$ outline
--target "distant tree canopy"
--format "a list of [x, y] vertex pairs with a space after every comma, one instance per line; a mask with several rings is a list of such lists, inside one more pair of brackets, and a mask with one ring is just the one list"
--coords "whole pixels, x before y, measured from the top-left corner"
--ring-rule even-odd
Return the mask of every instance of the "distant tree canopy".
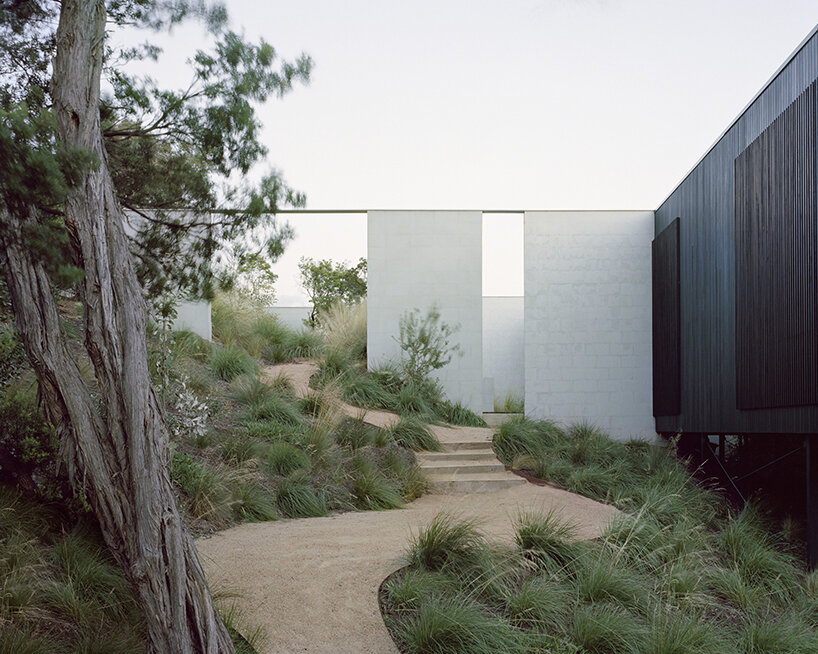
[[[140, 281], [149, 295], [159, 295], [171, 286], [205, 298], [213, 293], [213, 268], [223, 243], [232, 242], [241, 267], [245, 256], [257, 261], [259, 254], [274, 262], [292, 235], [291, 228], [276, 221], [274, 211], [284, 206], [303, 207], [306, 196], [290, 188], [277, 170], [270, 170], [256, 183], [246, 182], [248, 173], [269, 154], [259, 139], [261, 126], [254, 108], [272, 96], [282, 97], [298, 82], [308, 82], [313, 60], [304, 54], [293, 61], [280, 61], [274, 48], [263, 40], [252, 45], [230, 30], [225, 7], [193, 1], [115, 0], [107, 3], [109, 23], [162, 30], [191, 17], [203, 22], [214, 44], [210, 51], [198, 50], [189, 61], [191, 81], [185, 89], [162, 89], [151, 77], [130, 75], [127, 65], [138, 60], [158, 60], [162, 50], [149, 44], [120, 50], [104, 45], [102, 74], [110, 90], [101, 94], [99, 111], [108, 166], [120, 204], [131, 212], [129, 235]], [[38, 226], [30, 227], [28, 237], [33, 248], [42, 250], [56, 281], [63, 287], [76, 282], [78, 273], [69, 253], [61, 206], [67, 189], [85, 167], [96, 165], [92, 154], [66, 151], [56, 138], [50, 87], [51, 64], [56, 48], [55, 31], [61, 3], [47, 0], [0, 0], [0, 148], [6, 155], [0, 159], [0, 194], [38, 206]], [[265, 236], [260, 247], [248, 248], [242, 237], [257, 230]]]
[[[231, 654], [235, 648], [213, 602], [198, 555], [179, 512], [169, 472], [170, 446], [164, 408], [152, 384], [147, 351], [147, 294], [157, 298], [171, 287], [206, 296], [213, 291], [213, 256], [225, 242], [232, 242], [238, 270], [280, 255], [290, 232], [273, 215], [282, 203], [301, 207], [305, 197], [289, 188], [274, 170], [253, 185], [247, 173], [268, 154], [260, 139], [254, 106], [273, 95], [281, 96], [309, 76], [311, 60], [303, 55], [293, 62], [280, 62], [268, 43], [249, 44], [229, 29], [225, 7], [189, 0], [0, 0], [0, 269], [6, 282], [0, 300], [4, 312], [11, 306], [16, 333], [37, 376], [39, 401], [54, 430], [33, 440], [57, 439], [60, 459], [74, 489], [86, 498], [114, 557], [127, 574], [145, 616], [148, 653]], [[199, 50], [192, 59], [191, 84], [182, 90], [163, 90], [148, 77], [131, 77], [123, 66], [137, 59], [155, 59], [160, 51], [151, 45], [116, 51], [110, 47], [110, 31], [121, 25], [163, 30], [191, 16], [202, 20], [215, 46], [210, 51]], [[75, 344], [69, 342], [56, 299], [59, 287], [75, 289], [82, 304], [84, 349], [93, 369], [93, 384], [79, 365]], [[141, 217], [128, 226], [124, 206]], [[265, 234], [262, 245], [247, 236], [256, 230]], [[103, 78], [114, 90], [101, 95]], [[31, 431], [21, 422], [19, 432]]]
[[349, 303], [357, 302], [365, 297], [367, 292], [367, 260], [362, 257], [354, 267], [343, 262], [337, 264], [328, 259], [316, 261], [311, 258], [302, 258], [299, 263], [302, 287], [306, 290], [313, 306], [308, 319], [312, 327], [316, 326], [319, 314], [327, 309], [333, 304], [338, 301]]

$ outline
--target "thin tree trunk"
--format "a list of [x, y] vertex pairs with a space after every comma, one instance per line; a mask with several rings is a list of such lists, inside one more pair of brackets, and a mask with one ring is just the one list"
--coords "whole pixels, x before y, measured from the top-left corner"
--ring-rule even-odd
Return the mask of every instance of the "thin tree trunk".
[[48, 414], [61, 436], [61, 454], [74, 487], [83, 492], [96, 514], [106, 542], [130, 578], [146, 617], [149, 652], [170, 654], [234, 652], [233, 645], [213, 605], [197, 553], [178, 513], [169, 474], [169, 440], [162, 409], [150, 384], [146, 339], [147, 310], [132, 264], [122, 217], [108, 170], [99, 121], [99, 89], [105, 25], [105, 6], [102, 0], [63, 0], [57, 36], [57, 53], [54, 65], [53, 96], [61, 140], [71, 147], [94, 152], [101, 162], [70, 195], [66, 207], [66, 222], [79, 265], [86, 271], [80, 290], [84, 306], [85, 342], [101, 391], [101, 412], [67, 347], [49, 277], [23, 245], [23, 223], [34, 218], [15, 216], [0, 205], [0, 239], [5, 247], [2, 261], [14, 308], [15, 323], [41, 385]]

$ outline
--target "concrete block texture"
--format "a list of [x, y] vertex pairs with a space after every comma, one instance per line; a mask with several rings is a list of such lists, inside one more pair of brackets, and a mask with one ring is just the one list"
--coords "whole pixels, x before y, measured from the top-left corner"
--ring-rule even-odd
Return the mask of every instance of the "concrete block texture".
[[652, 413], [651, 247], [655, 213], [620, 211], [526, 212], [525, 217], [525, 412], [533, 417], [555, 419], [566, 424], [586, 419], [618, 439], [655, 439], [655, 425]]
[[187, 300], [179, 303], [177, 307], [177, 315], [172, 325], [172, 329], [177, 330], [187, 330], [195, 333], [207, 340], [212, 340], [211, 305], [209, 301], [200, 300], [196, 301]]
[[484, 411], [493, 412], [498, 401], [501, 405], [510, 394], [521, 401], [524, 397], [525, 388], [524, 375], [524, 296], [488, 296], [483, 298], [483, 343]]
[[434, 304], [439, 309], [443, 322], [460, 327], [451, 340], [460, 346], [462, 353], [436, 374], [448, 397], [476, 412], [482, 411], [483, 352], [482, 344], [482, 212], [430, 211], [370, 211], [368, 215], [368, 284], [367, 303], [368, 363], [370, 368], [385, 362], [399, 360], [401, 352], [398, 340], [400, 318], [408, 312], [417, 309], [424, 315]]

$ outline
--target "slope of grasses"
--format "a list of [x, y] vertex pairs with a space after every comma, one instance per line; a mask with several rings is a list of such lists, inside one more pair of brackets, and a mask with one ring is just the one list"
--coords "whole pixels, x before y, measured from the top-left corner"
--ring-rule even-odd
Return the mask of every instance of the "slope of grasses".
[[[165, 407], [171, 438], [171, 475], [188, 528], [197, 536], [241, 522], [326, 515], [336, 511], [392, 509], [424, 493], [428, 484], [416, 464], [414, 453], [389, 432], [344, 417], [332, 383], [300, 400], [285, 379], [264, 377], [262, 363], [316, 355], [325, 348], [320, 333], [287, 331], [272, 317], [219, 299], [213, 305], [214, 343], [209, 343], [190, 332], [153, 331], [149, 345], [153, 382]], [[78, 498], [73, 498], [64, 478], [56, 477], [56, 438], [37, 406], [36, 384], [10, 327], [0, 329], [0, 614], [0, 654], [52, 652], [144, 652], [144, 627], [128, 585], [104, 548]], [[91, 367], [78, 347], [79, 365], [89, 384], [95, 384]], [[77, 314], [68, 312], [65, 326], [79, 335]], [[224, 604], [224, 619], [235, 622], [239, 617], [233, 605]], [[253, 634], [252, 628], [242, 627], [242, 634]]]
[[554, 514], [528, 514], [517, 516], [515, 547], [491, 545], [474, 525], [443, 514], [417, 535], [408, 548], [407, 567], [387, 580], [381, 590], [386, 622], [403, 652], [479, 652], [490, 646], [508, 653], [550, 652], [558, 654], [659, 654], [818, 653], [818, 572], [807, 573], [791, 545], [758, 508], [749, 505], [739, 514], [730, 514], [718, 497], [697, 485], [671, 449], [644, 443], [617, 443], [587, 424], [564, 430], [552, 423], [518, 419], [504, 425], [495, 437], [495, 449], [506, 462], [593, 497], [615, 503], [625, 511], [596, 542], [576, 542], [572, 527]]

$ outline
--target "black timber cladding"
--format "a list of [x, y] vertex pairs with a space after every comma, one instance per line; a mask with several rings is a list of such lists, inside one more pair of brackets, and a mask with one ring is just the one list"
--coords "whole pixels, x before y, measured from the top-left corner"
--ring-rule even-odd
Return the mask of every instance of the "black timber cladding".
[[661, 232], [652, 242], [652, 303], [653, 363], [653, 416], [671, 416], [678, 415], [681, 407], [680, 388], [681, 381], [680, 318], [679, 239], [680, 220], [676, 219]]
[[736, 281], [736, 379], [738, 408], [744, 410], [818, 404], [818, 326], [816, 322], [816, 196], [815, 171], [816, 151], [815, 96], [816, 86], [814, 82], [735, 159]]
[[[680, 220], [679, 264], [681, 317], [680, 322], [680, 411], [678, 415], [656, 416], [656, 427], [659, 432], [752, 433], [818, 434], [818, 405], [808, 404], [749, 409], [751, 389], [738, 389], [737, 323], [739, 310], [737, 299], [737, 270], [742, 264], [737, 260], [736, 209], [736, 159], [818, 79], [818, 32], [813, 32], [809, 38], [657, 210], [654, 234], [658, 235], [679, 216]], [[817, 127], [813, 126], [812, 140], [815, 144]], [[808, 283], [816, 286], [814, 277]], [[807, 224], [798, 228], [808, 230]], [[799, 319], [806, 319], [804, 311]]]

